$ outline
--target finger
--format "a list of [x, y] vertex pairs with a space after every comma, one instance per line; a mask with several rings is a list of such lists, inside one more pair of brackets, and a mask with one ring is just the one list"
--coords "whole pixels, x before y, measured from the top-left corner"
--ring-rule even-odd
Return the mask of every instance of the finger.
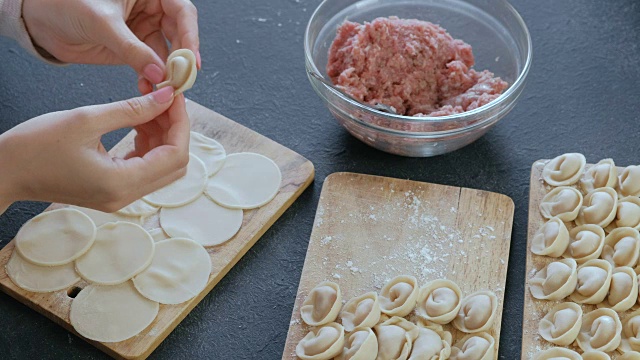
[[150, 94], [153, 90], [153, 86], [148, 80], [143, 77], [139, 77], [138, 82], [138, 88], [141, 94], [144, 95]]
[[144, 38], [144, 42], [160, 56], [163, 62], [167, 62], [166, 61], [169, 55], [169, 52], [166, 38], [160, 29], [150, 34]]
[[177, 35], [176, 39], [179, 43], [178, 47], [172, 43], [172, 48], [186, 48], [192, 50], [196, 56], [198, 69], [201, 65], [199, 46], [199, 37], [197, 8], [188, 0], [162, 0], [161, 5], [166, 15], [175, 19]]
[[102, 134], [122, 128], [133, 127], [149, 122], [170, 108], [174, 97], [174, 90], [171, 86], [154, 92], [148, 95], [143, 96], [112, 103], [81, 108], [84, 111], [89, 112], [89, 117], [97, 128]]
[[117, 22], [104, 29], [104, 45], [114, 53], [121, 61], [134, 69], [138, 74], [143, 76], [152, 83], [156, 84], [164, 80], [164, 63], [156, 52], [150, 47], [139, 39], [129, 28], [124, 22]]

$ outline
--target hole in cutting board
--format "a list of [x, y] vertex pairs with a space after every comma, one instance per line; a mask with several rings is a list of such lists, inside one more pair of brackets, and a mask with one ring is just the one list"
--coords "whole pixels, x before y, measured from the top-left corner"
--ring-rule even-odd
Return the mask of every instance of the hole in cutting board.
[[68, 297], [73, 298], [75, 298], [79, 293], [79, 292], [83, 289], [77, 286], [73, 286], [75, 287], [70, 288], [67, 292]]

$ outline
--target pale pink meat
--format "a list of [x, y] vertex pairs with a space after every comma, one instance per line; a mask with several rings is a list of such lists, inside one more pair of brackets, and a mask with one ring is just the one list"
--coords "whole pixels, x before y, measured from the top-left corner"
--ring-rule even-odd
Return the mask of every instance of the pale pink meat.
[[494, 100], [508, 87], [507, 83], [487, 70], [478, 72], [470, 68], [475, 64], [471, 46], [458, 39], [454, 39], [441, 27], [430, 22], [389, 17], [376, 19], [362, 24], [347, 21], [338, 28], [336, 37], [329, 51], [327, 72], [334, 84], [355, 98], [369, 104], [381, 103], [392, 106], [401, 114], [412, 116], [442, 116], [460, 113], [477, 108]]

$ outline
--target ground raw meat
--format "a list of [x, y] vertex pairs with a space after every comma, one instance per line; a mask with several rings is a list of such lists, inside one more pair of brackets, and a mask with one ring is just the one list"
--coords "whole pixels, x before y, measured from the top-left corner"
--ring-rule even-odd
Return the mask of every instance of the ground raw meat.
[[400, 19], [396, 17], [375, 19], [370, 23], [361, 24], [347, 21], [338, 28], [337, 35], [329, 51], [328, 74], [334, 84], [358, 100], [370, 104], [381, 103], [392, 106], [401, 114], [412, 116], [442, 116], [460, 113], [477, 108], [494, 100], [507, 88], [508, 84], [487, 70], [478, 72], [470, 68], [475, 64], [471, 46], [460, 40], [454, 39], [440, 26], [424, 21]]

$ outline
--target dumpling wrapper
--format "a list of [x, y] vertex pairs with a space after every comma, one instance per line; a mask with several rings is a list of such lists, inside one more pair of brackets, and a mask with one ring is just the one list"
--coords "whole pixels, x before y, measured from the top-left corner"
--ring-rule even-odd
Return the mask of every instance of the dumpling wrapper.
[[158, 212], [159, 208], [156, 206], [150, 204], [141, 199], [139, 199], [117, 211], [117, 213], [124, 216], [133, 217], [146, 217], [154, 214]]
[[640, 310], [636, 310], [631, 313], [626, 315], [622, 322], [621, 343], [618, 350], [624, 353], [635, 351], [636, 352], [640, 352]]
[[197, 63], [195, 55], [190, 49], [179, 49], [172, 52], [167, 59], [166, 66], [167, 72], [165, 81], [157, 84], [156, 88], [160, 89], [167, 86], [172, 86], [176, 95], [192, 88], [197, 76]]
[[419, 334], [412, 346], [411, 354], [408, 360], [436, 359], [448, 359], [451, 353], [451, 347], [452, 337], [450, 333], [432, 328], [419, 326]]
[[616, 349], [620, 345], [621, 339], [622, 325], [617, 313], [613, 310], [606, 308], [600, 308], [584, 315], [581, 329], [577, 338], [577, 344], [584, 352], [593, 350], [606, 352], [610, 352]]
[[614, 162], [612, 159], [603, 159], [586, 171], [580, 181], [581, 187], [586, 194], [598, 188], [606, 187], [615, 188], [618, 180], [618, 172]]
[[568, 153], [559, 156], [551, 160], [544, 166], [542, 174], [544, 180], [551, 186], [562, 186], [571, 185], [577, 182], [584, 172], [586, 164], [586, 158], [581, 153]]
[[190, 136], [189, 151], [204, 162], [207, 172], [207, 176], [211, 177], [221, 169], [226, 159], [226, 152], [223, 146], [217, 141], [197, 132], [191, 131]]
[[208, 177], [206, 168], [203, 162], [195, 155], [189, 153], [189, 162], [187, 166], [187, 170], [186, 175], [180, 178], [168, 185], [154, 192], [143, 197], [145, 201], [151, 204], [165, 208], [168, 207], [179, 207], [187, 204], [195, 200], [202, 195], [205, 189]]
[[574, 227], [569, 233], [570, 242], [563, 257], [574, 259], [579, 265], [589, 260], [598, 258], [601, 254], [604, 246], [605, 238], [605, 232], [600, 226], [590, 224]]
[[609, 225], [615, 218], [617, 209], [618, 197], [616, 191], [612, 188], [606, 187], [593, 190], [583, 198], [583, 204], [575, 221], [577, 225], [590, 224], [594, 224], [603, 228]]
[[575, 220], [583, 204], [583, 196], [577, 189], [565, 186], [555, 188], [543, 197], [540, 203], [540, 209], [541, 213], [546, 219], [550, 219], [556, 217], [565, 222], [569, 222]]
[[574, 342], [578, 335], [582, 322], [583, 311], [580, 305], [570, 302], [563, 302], [553, 307], [544, 317], [539, 324], [539, 333], [543, 339], [556, 345], [563, 346], [567, 346]]
[[634, 305], [635, 305], [638, 298], [638, 279], [634, 270], [630, 267], [623, 266], [613, 269], [607, 298], [602, 302], [597, 304], [598, 307], [608, 307], [615, 311], [620, 313], [630, 309]]
[[543, 351], [539, 352], [534, 356], [533, 360], [583, 360], [580, 354], [570, 349], [557, 347], [553, 347]]
[[368, 327], [372, 328], [380, 321], [381, 313], [378, 296], [376, 292], [370, 292], [350, 299], [343, 307], [340, 315], [345, 331], [350, 332], [359, 327]]
[[572, 294], [576, 287], [577, 281], [577, 264], [575, 260], [571, 259], [564, 259], [557, 261], [551, 262], [537, 272], [532, 279], [529, 280], [529, 287], [533, 297], [540, 300], [560, 300]]
[[451, 349], [451, 353], [450, 360], [494, 360], [496, 350], [495, 347], [495, 340], [492, 336], [485, 332], [481, 332], [479, 333], [466, 335], [455, 344]]
[[339, 360], [375, 360], [378, 353], [378, 343], [376, 335], [370, 327], [359, 327], [354, 329], [350, 335], [346, 337], [342, 353], [335, 359]]
[[456, 283], [448, 280], [435, 280], [428, 283], [420, 289], [417, 301], [417, 307], [416, 312], [418, 316], [425, 320], [439, 324], [446, 324], [450, 322], [456, 317], [461, 306], [462, 292]]
[[497, 296], [492, 291], [479, 291], [465, 297], [461, 302], [461, 306], [457, 316], [453, 321], [453, 325], [459, 330], [466, 333], [475, 333], [489, 331], [493, 325], [497, 310], [498, 302]]
[[570, 297], [572, 301], [581, 304], [597, 304], [603, 301], [609, 290], [612, 274], [612, 268], [611, 264], [604, 260], [598, 259], [594, 259], [586, 262], [577, 268], [577, 275], [578, 279], [575, 291]]
[[629, 166], [623, 170], [619, 177], [618, 186], [618, 191], [621, 197], [632, 196], [640, 196], [640, 166], [636, 165], [631, 165], [633, 166]]
[[304, 301], [300, 309], [302, 319], [307, 324], [313, 326], [320, 326], [329, 323], [334, 322], [338, 315], [342, 306], [342, 297], [339, 285], [333, 282], [328, 281], [324, 281], [315, 286]]
[[33, 292], [51, 292], [65, 289], [81, 280], [75, 269], [73, 262], [57, 266], [41, 266], [33, 264], [23, 259], [17, 251], [13, 251], [12, 255], [6, 265], [6, 272], [10, 279], [19, 287], [25, 290]]
[[330, 323], [319, 328], [313, 329], [300, 341], [296, 347], [296, 355], [303, 360], [318, 360], [331, 359], [340, 354], [343, 350], [345, 340], [344, 337], [344, 329], [341, 324], [334, 323]]
[[568, 230], [563, 221], [555, 217], [546, 222], [536, 233], [533, 238], [531, 248], [532, 253], [539, 255], [544, 255], [552, 257], [560, 257], [567, 249], [570, 239]]
[[610, 263], [615, 267], [626, 266], [635, 267], [638, 261], [640, 253], [640, 233], [636, 229], [625, 227], [613, 229], [605, 238], [601, 257]]
[[582, 360], [611, 360], [611, 357], [606, 353], [599, 351], [589, 351], [582, 354]]
[[397, 316], [402, 317], [408, 315], [415, 307], [419, 291], [416, 278], [412, 276], [404, 275], [400, 275], [390, 280], [380, 291], [379, 299], [381, 312], [389, 316]]
[[413, 343], [419, 335], [419, 328], [414, 324], [403, 318], [394, 316], [389, 319], [375, 326], [374, 330], [377, 336], [379, 346], [377, 360], [406, 360], [410, 356]]

